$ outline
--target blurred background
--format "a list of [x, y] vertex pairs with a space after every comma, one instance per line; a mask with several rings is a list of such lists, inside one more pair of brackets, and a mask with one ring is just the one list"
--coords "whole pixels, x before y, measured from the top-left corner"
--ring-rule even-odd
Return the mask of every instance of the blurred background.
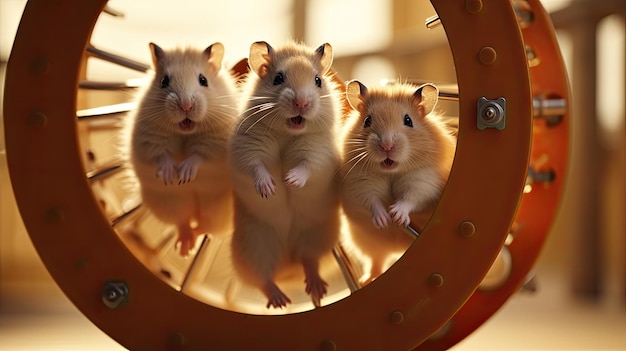
[[[533, 272], [538, 290], [515, 294], [501, 310], [473, 334], [454, 348], [461, 350], [537, 350], [626, 349], [626, 196], [625, 65], [625, 30], [626, 0], [543, 0], [543, 5], [550, 11], [570, 78], [572, 95], [571, 135], [569, 172], [561, 207]], [[218, 41], [225, 44], [227, 65], [247, 56], [250, 43], [260, 40], [277, 43], [292, 37], [301, 38], [314, 47], [328, 41], [333, 44], [335, 58], [335, 69], [343, 80], [357, 78], [367, 84], [375, 84], [386, 78], [396, 79], [415, 78], [442, 84], [456, 84], [456, 73], [443, 28], [426, 29], [424, 19], [436, 14], [427, 0], [275, 0], [270, 9], [262, 2], [251, 0], [230, 0], [226, 6], [221, 2], [182, 0], [175, 2], [160, 0], [110, 0], [109, 5], [124, 16], [101, 15], [90, 40], [94, 46], [141, 62], [150, 63], [148, 43], [152, 41], [164, 47], [184, 44], [206, 46]], [[57, 350], [124, 350], [89, 322], [63, 295], [47, 272], [33, 247], [21, 221], [8, 179], [3, 130], [0, 134], [0, 350]], [[26, 0], [0, 0], [0, 99], [3, 95], [4, 75], [12, 44]], [[88, 78], [97, 81], [116, 81], [144, 76], [94, 59], [88, 66]]]

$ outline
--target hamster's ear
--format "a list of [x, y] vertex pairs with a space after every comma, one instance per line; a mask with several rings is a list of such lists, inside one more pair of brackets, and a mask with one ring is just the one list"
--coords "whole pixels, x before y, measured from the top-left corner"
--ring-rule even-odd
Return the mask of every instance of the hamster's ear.
[[155, 68], [158, 67], [158, 63], [164, 58], [165, 54], [163, 49], [154, 43], [150, 42], [149, 45], [151, 51], [152, 59]]
[[271, 56], [273, 53], [273, 49], [267, 42], [263, 41], [259, 41], [252, 44], [250, 48], [249, 63], [250, 68], [261, 78], [265, 77], [266, 74], [267, 76]]
[[329, 43], [325, 43], [316, 49], [316, 54], [319, 56], [322, 69], [322, 74], [325, 74], [330, 68], [332, 64], [333, 60], [333, 51], [332, 47]]
[[434, 85], [430, 83], [426, 83], [417, 89], [414, 94], [414, 101], [417, 105], [418, 109], [421, 113], [422, 117], [432, 112], [438, 100], [438, 88]]
[[220, 70], [222, 66], [222, 62], [224, 54], [224, 47], [222, 43], [216, 42], [204, 50], [204, 53], [208, 60], [208, 62], [213, 72], [216, 73]]
[[351, 107], [356, 110], [361, 110], [368, 95], [368, 91], [366, 87], [360, 82], [356, 80], [352, 80], [347, 83], [346, 88], [346, 97]]

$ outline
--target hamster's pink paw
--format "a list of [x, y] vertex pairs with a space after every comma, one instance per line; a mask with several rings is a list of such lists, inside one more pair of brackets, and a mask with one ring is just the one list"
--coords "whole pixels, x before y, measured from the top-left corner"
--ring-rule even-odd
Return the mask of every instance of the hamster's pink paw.
[[200, 165], [203, 161], [202, 157], [196, 154], [193, 154], [181, 162], [178, 166], [178, 171], [179, 185], [187, 183], [191, 181], [196, 177], [198, 169]]
[[264, 198], [268, 198], [269, 196], [274, 195], [276, 190], [276, 186], [274, 181], [270, 173], [265, 170], [263, 171], [257, 171], [254, 182], [256, 191], [259, 194]]
[[268, 298], [268, 303], [266, 304], [266, 308], [274, 307], [275, 308], [281, 308], [287, 306], [288, 303], [291, 303], [291, 300], [280, 290], [276, 284], [272, 282], [268, 282], [263, 290]]
[[175, 179], [177, 178], [177, 170], [176, 163], [172, 159], [167, 156], [164, 156], [159, 160], [158, 165], [156, 177], [162, 179], [165, 185], [173, 184]]
[[382, 205], [378, 206], [374, 206], [372, 210], [372, 220], [375, 226], [379, 229], [383, 229], [387, 227], [388, 223], [391, 219], [389, 215]]
[[390, 206], [389, 212], [394, 221], [398, 224], [405, 227], [410, 224], [410, 219], [409, 215], [412, 209], [412, 207], [408, 202], [399, 201]]
[[284, 180], [288, 185], [299, 188], [302, 188], [306, 183], [310, 174], [308, 167], [302, 165], [298, 165], [287, 172], [284, 178]]

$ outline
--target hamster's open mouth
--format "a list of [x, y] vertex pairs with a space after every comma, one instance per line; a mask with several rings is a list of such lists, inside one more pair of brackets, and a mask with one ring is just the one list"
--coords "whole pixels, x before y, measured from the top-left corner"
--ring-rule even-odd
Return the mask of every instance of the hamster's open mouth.
[[178, 124], [180, 129], [184, 131], [188, 131], [192, 130], [195, 126], [195, 122], [188, 118], [185, 118], [183, 121]]
[[305, 119], [301, 116], [297, 116], [289, 119], [288, 120], [288, 127], [292, 129], [300, 129], [304, 128], [305, 124]]
[[396, 168], [398, 164], [397, 162], [389, 158], [387, 158], [381, 162], [381, 167], [384, 169], [390, 170]]

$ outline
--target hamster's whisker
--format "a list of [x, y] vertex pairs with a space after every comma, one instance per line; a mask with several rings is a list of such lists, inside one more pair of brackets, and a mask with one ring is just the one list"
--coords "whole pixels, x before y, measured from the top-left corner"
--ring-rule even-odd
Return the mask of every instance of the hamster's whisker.
[[354, 163], [346, 173], [342, 180], [344, 182], [346, 178], [359, 163], [368, 156], [368, 155], [367, 151], [363, 151], [352, 158], [347, 162], [343, 165], [345, 166], [349, 165], [348, 164], [356, 159]]
[[[260, 117], [253, 123], [244, 131], [244, 134], [246, 134], [255, 126], [260, 122], [266, 118], [267, 116], [272, 114], [272, 110], [269, 110], [269, 111]], [[251, 116], [247, 117], [250, 118]]]

